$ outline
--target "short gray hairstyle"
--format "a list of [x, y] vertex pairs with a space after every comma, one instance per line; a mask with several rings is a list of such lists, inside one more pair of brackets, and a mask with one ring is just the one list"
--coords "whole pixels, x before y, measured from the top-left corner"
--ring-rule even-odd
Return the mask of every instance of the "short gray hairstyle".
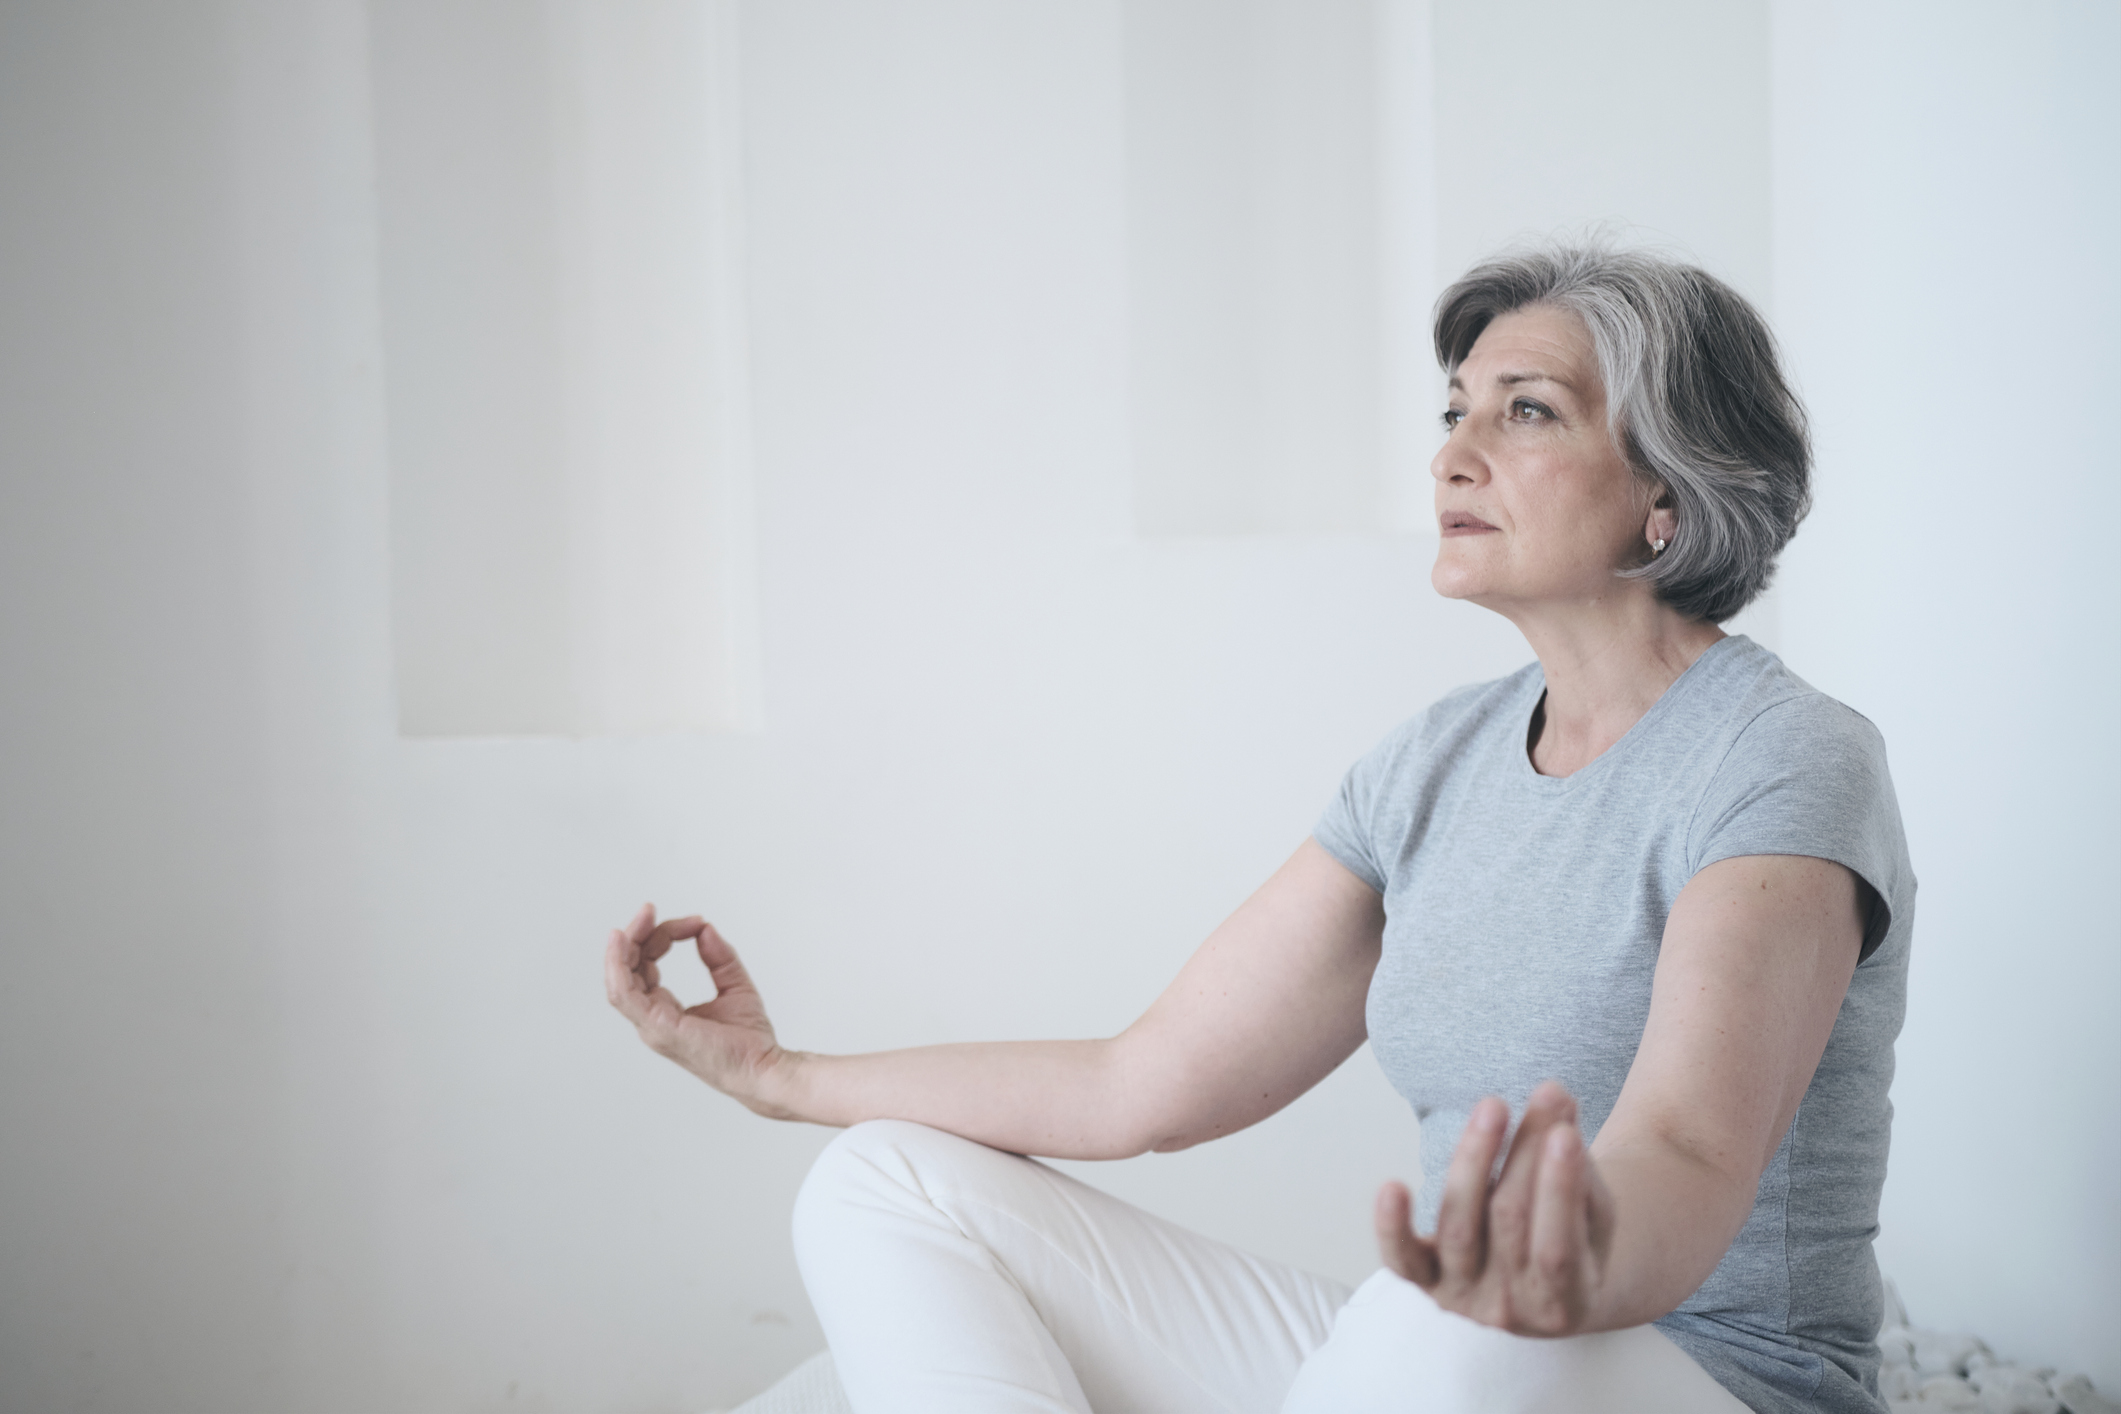
[[1640, 478], [1670, 494], [1677, 527], [1667, 550], [1624, 574], [1649, 580], [1659, 598], [1687, 617], [1718, 623], [1733, 616], [1768, 587], [1778, 555], [1810, 508], [1810, 445], [1805, 411], [1781, 369], [1773, 336], [1757, 311], [1736, 291], [1699, 268], [1647, 252], [1558, 243], [1509, 252], [1476, 266], [1438, 298], [1434, 323], [1435, 350], [1442, 367], [1454, 374], [1490, 322], [1510, 312], [1545, 304], [1581, 316], [1596, 348], [1615, 443]]

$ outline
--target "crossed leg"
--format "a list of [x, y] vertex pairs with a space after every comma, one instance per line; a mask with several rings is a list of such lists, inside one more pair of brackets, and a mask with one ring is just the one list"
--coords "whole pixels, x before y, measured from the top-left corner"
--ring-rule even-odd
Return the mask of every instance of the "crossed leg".
[[1348, 1289], [1338, 1283], [1255, 1258], [1174, 1225], [1042, 1165], [906, 1121], [871, 1121], [845, 1132], [819, 1158], [796, 1203], [796, 1255], [851, 1402], [863, 1414], [1192, 1414], [1274, 1414], [1305, 1355], [1323, 1342]]
[[1437, 1307], [1419, 1288], [1381, 1271], [1353, 1295], [1343, 1284], [1251, 1256], [1176, 1226], [1037, 1163], [906, 1121], [870, 1121], [841, 1134], [818, 1160], [796, 1201], [796, 1256], [851, 1402], [863, 1414], [1452, 1414], [1742, 1414], [1745, 1409], [1654, 1327], [1560, 1340], [1533, 1340], [1482, 1327]]

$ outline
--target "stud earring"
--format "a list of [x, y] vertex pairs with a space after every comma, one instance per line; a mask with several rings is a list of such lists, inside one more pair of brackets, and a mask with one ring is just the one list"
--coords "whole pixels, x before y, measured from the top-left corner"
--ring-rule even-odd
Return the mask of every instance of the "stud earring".
[[1662, 538], [1658, 538], [1653, 543], [1653, 555], [1661, 554], [1665, 548], [1667, 542]]

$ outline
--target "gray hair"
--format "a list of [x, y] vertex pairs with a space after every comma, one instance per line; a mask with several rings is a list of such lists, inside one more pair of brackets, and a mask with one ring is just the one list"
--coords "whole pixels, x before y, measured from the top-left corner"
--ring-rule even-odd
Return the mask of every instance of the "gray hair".
[[1616, 445], [1640, 478], [1670, 495], [1677, 528], [1665, 552], [1622, 574], [1649, 580], [1659, 598], [1686, 616], [1716, 623], [1732, 617], [1769, 585], [1777, 556], [1810, 508], [1810, 448], [1805, 411], [1780, 368], [1775, 342], [1763, 318], [1741, 295], [1703, 270], [1655, 254], [1589, 245], [1545, 245], [1505, 254], [1474, 267], [1439, 297], [1434, 320], [1435, 351], [1444, 369], [1454, 373], [1488, 324], [1501, 315], [1540, 304], [1566, 309], [1582, 317], [1595, 345]]

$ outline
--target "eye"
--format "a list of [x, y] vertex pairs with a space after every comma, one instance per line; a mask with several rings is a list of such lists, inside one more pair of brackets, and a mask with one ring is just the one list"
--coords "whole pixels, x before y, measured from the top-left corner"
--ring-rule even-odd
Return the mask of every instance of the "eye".
[[1446, 434], [1454, 429], [1464, 418], [1466, 414], [1463, 409], [1453, 407], [1445, 410], [1441, 415], [1441, 424]]
[[1512, 400], [1509, 409], [1510, 416], [1514, 420], [1529, 422], [1552, 420], [1554, 415], [1548, 407], [1534, 400], [1522, 396]]

